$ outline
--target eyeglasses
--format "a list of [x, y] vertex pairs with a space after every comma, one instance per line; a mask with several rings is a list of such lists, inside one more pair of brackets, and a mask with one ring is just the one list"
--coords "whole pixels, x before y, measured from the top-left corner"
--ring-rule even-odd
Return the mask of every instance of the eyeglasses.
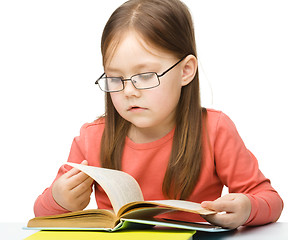
[[125, 86], [124, 83], [126, 81], [131, 81], [134, 87], [139, 90], [148, 89], [154, 88], [160, 85], [160, 81], [159, 78], [163, 76], [181, 62], [186, 56], [182, 58], [176, 63], [161, 74], [157, 74], [156, 72], [148, 72], [137, 74], [132, 76], [128, 79], [124, 79], [121, 77], [106, 77], [104, 72], [96, 81], [95, 84], [98, 84], [99, 87], [102, 91], [107, 92], [118, 92], [123, 90]]

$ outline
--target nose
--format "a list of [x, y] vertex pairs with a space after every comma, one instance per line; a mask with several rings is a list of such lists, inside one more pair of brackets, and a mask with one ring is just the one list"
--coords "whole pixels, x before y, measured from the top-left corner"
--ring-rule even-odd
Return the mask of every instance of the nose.
[[134, 96], [139, 97], [141, 93], [140, 94], [140, 90], [136, 89], [132, 83], [132, 81], [130, 80], [126, 81], [124, 83], [124, 89], [123, 91], [126, 97], [127, 95], [127, 97]]

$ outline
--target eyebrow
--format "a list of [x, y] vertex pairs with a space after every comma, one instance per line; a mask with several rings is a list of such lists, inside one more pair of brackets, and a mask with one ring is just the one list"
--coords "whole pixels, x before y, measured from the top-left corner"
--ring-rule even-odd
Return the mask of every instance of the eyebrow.
[[[162, 64], [158, 62], [152, 62], [150, 63], [143, 63], [133, 66], [133, 70], [134, 68], [136, 72], [137, 69], [152, 68], [150, 67], [156, 68], [154, 67], [158, 68], [162, 66]], [[122, 72], [121, 69], [113, 67], [108, 67], [105, 69], [105, 73], [106, 71], [111, 72], [117, 72], [121, 73]]]

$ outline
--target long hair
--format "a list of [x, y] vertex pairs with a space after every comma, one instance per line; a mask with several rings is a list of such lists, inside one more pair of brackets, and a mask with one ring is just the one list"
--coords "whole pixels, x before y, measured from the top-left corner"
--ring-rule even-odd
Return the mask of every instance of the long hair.
[[[136, 31], [143, 39], [154, 46], [169, 52], [180, 59], [184, 56], [191, 54], [197, 57], [193, 23], [190, 13], [186, 5], [179, 0], [130, 0], [125, 3], [115, 10], [109, 19], [104, 29], [101, 44], [101, 48], [104, 66], [115, 50], [121, 38], [121, 34], [128, 30]], [[202, 147], [202, 116], [205, 116], [206, 110], [202, 109], [200, 101], [199, 78], [198, 69], [195, 78], [187, 85], [182, 87], [181, 94], [176, 111], [176, 124], [171, 155], [166, 171], [162, 187], [163, 194], [168, 198], [181, 199], [187, 199], [192, 192], [198, 179], [201, 169]], [[106, 103], [105, 116], [105, 127], [101, 144], [101, 163], [102, 167], [117, 169], [121, 169], [121, 160], [126, 137], [130, 126], [130, 123], [121, 117], [114, 107], [109, 93], [106, 93], [105, 98]]]

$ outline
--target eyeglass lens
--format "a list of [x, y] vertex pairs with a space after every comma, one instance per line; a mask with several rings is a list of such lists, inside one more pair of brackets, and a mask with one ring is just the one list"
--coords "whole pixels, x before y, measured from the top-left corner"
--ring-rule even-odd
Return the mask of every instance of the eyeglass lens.
[[159, 80], [157, 74], [153, 72], [147, 72], [149, 73], [144, 73], [135, 75], [130, 78], [132, 79], [122, 79], [119, 77], [105, 77], [101, 78], [98, 82], [102, 90], [110, 92], [113, 91], [120, 91], [124, 89], [124, 82], [127, 81], [131, 81], [135, 88], [140, 89], [146, 89], [155, 87], [159, 85]]

